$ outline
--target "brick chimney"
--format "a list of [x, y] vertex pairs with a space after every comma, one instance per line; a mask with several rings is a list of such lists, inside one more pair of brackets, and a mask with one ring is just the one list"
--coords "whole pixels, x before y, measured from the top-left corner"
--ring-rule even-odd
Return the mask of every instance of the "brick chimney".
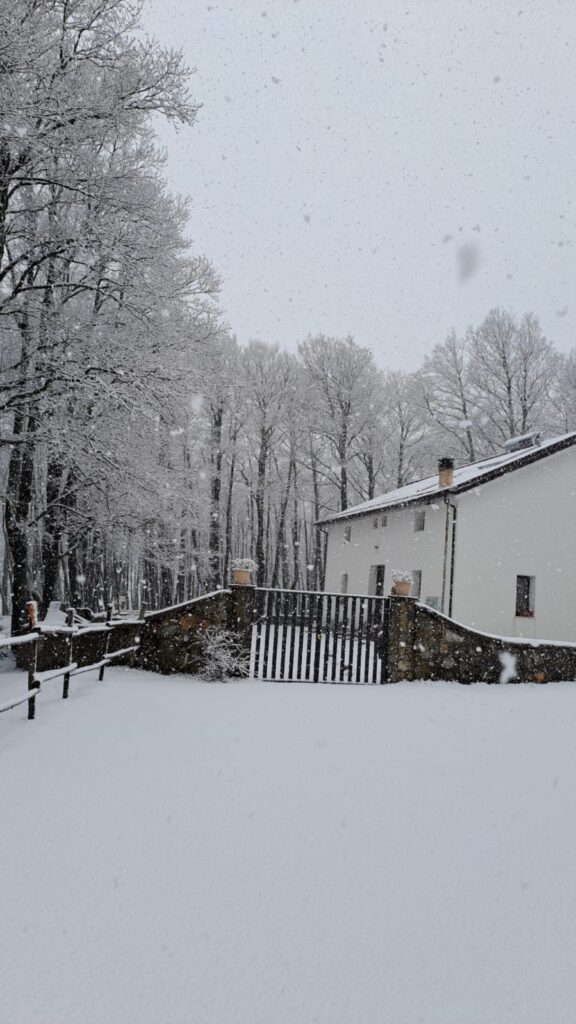
[[438, 484], [439, 488], [445, 488], [453, 486], [454, 476], [454, 460], [449, 457], [444, 457], [439, 459], [438, 464]]

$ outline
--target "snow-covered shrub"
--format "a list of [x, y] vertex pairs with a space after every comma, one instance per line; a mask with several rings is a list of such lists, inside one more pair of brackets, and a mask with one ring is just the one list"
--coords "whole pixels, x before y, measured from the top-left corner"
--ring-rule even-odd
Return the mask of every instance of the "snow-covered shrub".
[[247, 676], [249, 669], [249, 657], [246, 653], [240, 638], [236, 632], [216, 626], [210, 626], [204, 630], [200, 641], [203, 655], [203, 666], [200, 673], [202, 678], [207, 681], [223, 681], [232, 676]]

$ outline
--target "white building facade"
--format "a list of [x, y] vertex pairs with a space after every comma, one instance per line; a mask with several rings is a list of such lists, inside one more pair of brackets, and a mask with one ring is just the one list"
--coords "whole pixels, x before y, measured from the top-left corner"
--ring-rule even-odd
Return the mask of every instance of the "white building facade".
[[412, 573], [414, 596], [469, 627], [504, 636], [576, 641], [576, 433], [541, 444], [528, 444], [495, 457], [451, 472], [449, 466], [440, 475], [422, 480], [328, 518], [321, 525], [328, 533], [325, 591], [355, 594], [390, 594], [393, 571]]

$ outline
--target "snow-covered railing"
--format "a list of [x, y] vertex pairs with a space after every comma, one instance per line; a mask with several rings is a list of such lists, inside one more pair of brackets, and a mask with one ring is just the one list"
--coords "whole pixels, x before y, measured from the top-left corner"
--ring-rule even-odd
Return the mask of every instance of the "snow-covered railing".
[[5, 638], [0, 638], [0, 648], [13, 647], [30, 643], [36, 639], [38, 634], [37, 632], [16, 636], [12, 636]]
[[[74, 614], [72, 608], [68, 614], [68, 622], [66, 626], [47, 630], [38, 625], [32, 632], [19, 636], [12, 636], [0, 639], [0, 648], [29, 646], [30, 650], [28, 661], [28, 689], [25, 695], [13, 698], [0, 705], [0, 714], [28, 701], [28, 720], [35, 719], [36, 697], [44, 684], [59, 678], [63, 680], [62, 699], [68, 699], [70, 678], [83, 673], [97, 670], [99, 682], [103, 680], [106, 667], [115, 660], [138, 651], [140, 644], [140, 636], [136, 635], [133, 642], [114, 650], [110, 650], [111, 641], [116, 631], [132, 627], [141, 627], [141, 621], [135, 620], [114, 622], [108, 621], [100, 626], [76, 627], [72, 625]], [[50, 667], [45, 670], [38, 670], [39, 655], [43, 642], [60, 636], [66, 647], [66, 661], [61, 667]], [[97, 660], [88, 664], [83, 663], [82, 648], [89, 642], [96, 646], [99, 633], [102, 641]]]
[[40, 690], [40, 686], [30, 691], [25, 695], [18, 698], [11, 699], [0, 706], [0, 713], [10, 710], [32, 699]]

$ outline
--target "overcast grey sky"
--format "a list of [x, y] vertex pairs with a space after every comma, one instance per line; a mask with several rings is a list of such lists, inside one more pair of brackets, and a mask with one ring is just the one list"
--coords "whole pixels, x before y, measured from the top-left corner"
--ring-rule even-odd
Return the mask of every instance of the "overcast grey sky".
[[164, 44], [179, 46], [196, 70], [191, 89], [202, 107], [196, 126], [179, 132], [163, 127], [160, 138], [167, 149], [170, 186], [193, 197], [190, 233], [196, 250], [208, 254], [223, 277], [222, 307], [240, 342], [257, 336], [292, 349], [307, 333], [353, 334], [358, 343], [371, 347], [382, 365], [413, 368], [451, 326], [461, 331], [496, 305], [537, 313], [550, 340], [566, 351], [576, 342], [576, 213], [573, 196], [576, 177], [576, 0], [403, 0], [146, 0], [146, 25]]

